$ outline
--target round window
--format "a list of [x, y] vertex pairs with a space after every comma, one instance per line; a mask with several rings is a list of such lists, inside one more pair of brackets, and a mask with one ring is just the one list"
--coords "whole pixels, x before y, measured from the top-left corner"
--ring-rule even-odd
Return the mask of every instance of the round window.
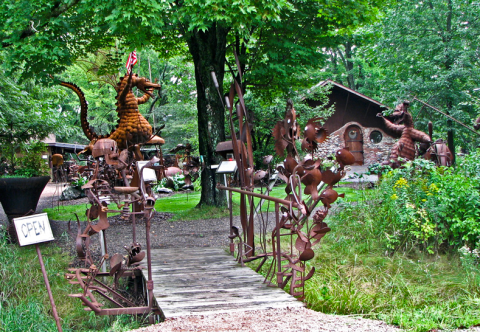
[[357, 137], [358, 133], [356, 130], [350, 130], [348, 133], [348, 134], [351, 139], [355, 139]]
[[377, 130], [375, 130], [371, 132], [370, 137], [370, 141], [373, 143], [379, 143], [381, 142], [383, 137], [381, 132]]

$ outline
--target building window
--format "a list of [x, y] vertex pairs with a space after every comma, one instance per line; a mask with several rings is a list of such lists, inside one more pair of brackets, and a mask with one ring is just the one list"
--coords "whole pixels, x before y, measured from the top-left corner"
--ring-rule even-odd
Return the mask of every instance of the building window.
[[377, 144], [375, 143], [380, 143], [382, 140], [383, 136], [381, 132], [377, 130], [375, 130], [371, 132], [370, 136], [370, 140], [371, 142]]
[[358, 132], [357, 130], [350, 130], [348, 133], [348, 135], [350, 138], [350, 139], [354, 140], [353, 139], [357, 138]]

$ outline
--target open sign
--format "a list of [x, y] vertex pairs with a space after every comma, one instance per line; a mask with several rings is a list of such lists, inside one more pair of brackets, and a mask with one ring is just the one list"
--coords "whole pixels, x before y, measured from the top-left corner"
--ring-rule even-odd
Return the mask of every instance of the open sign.
[[37, 214], [25, 217], [17, 218], [13, 219], [19, 243], [20, 246], [24, 246], [34, 244], [51, 241], [54, 240], [53, 234], [50, 225], [48, 217], [46, 213]]

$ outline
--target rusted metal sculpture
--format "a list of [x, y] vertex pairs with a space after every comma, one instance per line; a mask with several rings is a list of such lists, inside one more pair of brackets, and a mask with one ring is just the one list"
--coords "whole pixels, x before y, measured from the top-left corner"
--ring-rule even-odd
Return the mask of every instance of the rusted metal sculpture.
[[[91, 152], [93, 145], [98, 139], [107, 138], [114, 139], [121, 150], [134, 147], [136, 145], [145, 143], [152, 139], [152, 128], [146, 119], [142, 116], [138, 110], [138, 105], [146, 103], [152, 95], [152, 90], [162, 88], [159, 84], [149, 82], [147, 78], [135, 76], [131, 70], [129, 74], [121, 78], [116, 88], [117, 93], [116, 100], [117, 111], [119, 119], [117, 126], [109, 135], [97, 135], [91, 128], [87, 118], [88, 106], [84, 94], [78, 86], [72, 83], [66, 82], [60, 82], [60, 85], [70, 88], [77, 94], [80, 100], [81, 110], [80, 116], [81, 118], [81, 125], [84, 133], [91, 143], [84, 152]], [[135, 86], [145, 94], [140, 97], [135, 97], [132, 90]], [[137, 149], [137, 158], [141, 159]]]
[[382, 113], [378, 113], [377, 116], [382, 117], [388, 130], [400, 137], [399, 141], [393, 147], [388, 160], [383, 163], [388, 164], [395, 168], [400, 167], [401, 163], [398, 157], [408, 160], [412, 160], [415, 158], [416, 154], [415, 142], [427, 143], [431, 144], [431, 138], [426, 134], [414, 128], [412, 115], [408, 111], [409, 101], [405, 101], [402, 103], [397, 105], [394, 112], [391, 116], [394, 118], [394, 123], [384, 117]]
[[[60, 84], [71, 89], [79, 96], [81, 105], [81, 123], [84, 133], [91, 142], [84, 152], [91, 155], [88, 158], [89, 182], [83, 186], [91, 206], [86, 210], [87, 226], [83, 229], [79, 226], [76, 241], [76, 247], [79, 258], [85, 262], [85, 268], [74, 269], [67, 276], [72, 283], [80, 285], [84, 293], [71, 295], [79, 298], [91, 310], [100, 315], [123, 314], [145, 314], [154, 313], [161, 314], [154, 302], [150, 250], [150, 221], [153, 215], [156, 197], [152, 192], [150, 183], [144, 180], [144, 169], [153, 169], [162, 175], [164, 170], [161, 160], [156, 157], [139, 164], [143, 157], [140, 152], [140, 144], [163, 144], [165, 140], [152, 134], [152, 128], [145, 118], [138, 112], [138, 105], [147, 102], [154, 90], [161, 86], [136, 75], [131, 71], [129, 75], [123, 76], [117, 86], [117, 111], [119, 118], [117, 128], [108, 135], [99, 136], [90, 128], [87, 118], [87, 104], [83, 93], [79, 87], [72, 83], [62, 82]], [[117, 253], [110, 257], [107, 248], [106, 231], [109, 227], [108, 213], [121, 213], [122, 218], [132, 220], [132, 242], [124, 245], [128, 255]], [[139, 275], [140, 265], [146, 255], [149, 269], [146, 285], [148, 297], [146, 306], [137, 306], [116, 291], [119, 278], [123, 276], [139, 276], [138, 280], [143, 280]], [[100, 264], [95, 264], [89, 248], [92, 235], [99, 234], [103, 253]], [[146, 228], [146, 252], [142, 250], [142, 245], [136, 241], [136, 216], [144, 217]], [[104, 309], [100, 302], [95, 299], [94, 292], [117, 308]], [[114, 278], [114, 287], [108, 286], [97, 277], [110, 276]], [[144, 96], [137, 98], [132, 92], [133, 86], [144, 92]], [[110, 272], [100, 272], [100, 267], [110, 261]], [[112, 209], [109, 203], [116, 203], [117, 209]]]
[[[199, 172], [201, 164], [199, 158], [195, 158], [191, 155], [192, 147], [190, 143], [184, 144], [179, 144], [168, 152], [177, 154], [176, 157], [176, 166], [168, 167], [165, 172], [165, 176], [172, 176], [172, 174], [183, 173], [185, 185], [182, 189], [193, 189], [193, 183], [199, 176]], [[184, 151], [185, 155], [178, 155], [179, 151]], [[180, 170], [179, 166], [183, 166]]]
[[[231, 219], [230, 229], [231, 251], [235, 248], [234, 241], [238, 241], [237, 250], [237, 258], [241, 263], [261, 259], [257, 271], [268, 261], [267, 275], [264, 281], [282, 288], [291, 280], [290, 293], [300, 299], [304, 299], [304, 286], [306, 281], [313, 276], [315, 269], [307, 270], [305, 263], [316, 255], [313, 249], [330, 229], [324, 221], [332, 204], [340, 195], [332, 188], [345, 174], [344, 166], [355, 163], [354, 157], [346, 148], [339, 149], [336, 154], [337, 167], [326, 169], [321, 160], [313, 160], [313, 154], [327, 137], [327, 132], [322, 126], [319, 118], [310, 119], [306, 125], [301, 146], [304, 151], [309, 152], [310, 155], [300, 161], [295, 142], [300, 136], [300, 128], [297, 122], [297, 116], [291, 100], [287, 101], [286, 111], [284, 120], [278, 122], [273, 130], [276, 152], [281, 156], [287, 155], [283, 165], [277, 167], [278, 176], [286, 182], [286, 199], [281, 199], [254, 192], [254, 179], [258, 173], [253, 170], [253, 154], [249, 130], [243, 130], [249, 122], [239, 81], [234, 80], [226, 101], [230, 117], [230, 129], [233, 134], [236, 128], [233, 122], [233, 109], [235, 93], [238, 97], [236, 113], [239, 123], [240, 140], [232, 134], [232, 144], [239, 174], [240, 188], [236, 188], [217, 185], [217, 188], [229, 191], [230, 199], [233, 192], [240, 193], [240, 212], [241, 230], [234, 226]], [[268, 215], [255, 208], [255, 198], [275, 204], [275, 223], [269, 237], [267, 232], [268, 224]], [[259, 250], [254, 242], [255, 228], [254, 219], [259, 219], [260, 231]], [[282, 244], [282, 237], [289, 237], [291, 246]], [[318, 202], [322, 202], [323, 207], [315, 209]], [[263, 173], [257, 177], [267, 177]]]

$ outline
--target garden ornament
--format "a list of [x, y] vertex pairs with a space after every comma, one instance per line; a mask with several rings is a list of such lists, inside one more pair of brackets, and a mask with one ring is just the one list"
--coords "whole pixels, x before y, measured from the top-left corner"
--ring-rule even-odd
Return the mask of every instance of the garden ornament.
[[[313, 152], [326, 140], [328, 132], [322, 127], [319, 116], [308, 120], [303, 133], [302, 149], [311, 155], [300, 159], [295, 147], [296, 141], [300, 139], [300, 131], [293, 102], [288, 99], [284, 119], [277, 122], [272, 132], [275, 142], [275, 151], [286, 160], [276, 168], [279, 178], [286, 182], [286, 199], [277, 198], [254, 192], [250, 180], [269, 175], [264, 171], [255, 171], [252, 164], [248, 162], [248, 157], [252, 155], [252, 150], [248, 143], [251, 139], [249, 130], [242, 131], [245, 136], [237, 147], [235, 139], [236, 135], [232, 135], [234, 154], [238, 167], [241, 189], [217, 185], [219, 189], [240, 193], [241, 200], [240, 209], [241, 235], [239, 228], [233, 228], [232, 219], [230, 231], [231, 251], [238, 247], [237, 258], [241, 263], [261, 259], [258, 270], [267, 262], [266, 258], [271, 257], [265, 282], [283, 288], [290, 282], [290, 294], [303, 301], [305, 282], [313, 276], [315, 268], [307, 269], [306, 262], [315, 257], [314, 247], [330, 230], [324, 220], [332, 203], [340, 196], [332, 187], [345, 175], [345, 166], [353, 164], [355, 160], [348, 149], [339, 149], [336, 154], [338, 167], [326, 170], [321, 159], [315, 159]], [[268, 219], [259, 208], [255, 209], [255, 197], [275, 204], [275, 222], [269, 238], [266, 231]], [[240, 101], [244, 98], [238, 81], [233, 81], [227, 105], [234, 105], [234, 96], [236, 92]], [[255, 240], [254, 223], [255, 217], [259, 221], [262, 232], [259, 240], [262, 248], [259, 254]], [[240, 111], [238, 118], [239, 123], [247, 123], [246, 110]], [[233, 123], [232, 107], [229, 107], [231, 132], [236, 132], [236, 127]], [[325, 206], [317, 210], [312, 219], [311, 213], [320, 201]], [[323, 180], [328, 186], [320, 194]], [[272, 161], [270, 156], [266, 162]], [[234, 245], [233, 241], [237, 241], [238, 245]], [[286, 241], [280, 240], [287, 236]], [[271, 249], [267, 244], [271, 244]]]
[[384, 117], [382, 113], [378, 113], [377, 116], [383, 118], [385, 125], [389, 131], [400, 137], [399, 141], [394, 145], [390, 154], [389, 161], [385, 161], [383, 164], [387, 165], [388, 164], [395, 168], [400, 167], [401, 163], [398, 158], [402, 158], [406, 160], [414, 160], [416, 153], [415, 142], [431, 143], [431, 138], [425, 133], [414, 128], [412, 115], [408, 111], [409, 102], [407, 101], [397, 105], [391, 117], [394, 119], [394, 123]]
[[[87, 118], [88, 106], [84, 94], [78, 86], [72, 83], [66, 82], [60, 82], [61, 85], [71, 89], [77, 94], [80, 100], [81, 111], [80, 115], [82, 129], [87, 138], [94, 144], [98, 140], [104, 138], [109, 138], [115, 140], [120, 150], [126, 149], [135, 145], [145, 143], [152, 139], [152, 127], [144, 117], [138, 112], [138, 105], [146, 103], [152, 95], [152, 90], [162, 88], [159, 84], [149, 82], [148, 79], [139, 76], [130, 71], [130, 74], [121, 78], [116, 87], [117, 111], [119, 117], [117, 126], [109, 135], [97, 135], [91, 128]], [[141, 97], [137, 97], [132, 93], [135, 86], [145, 94]], [[94, 147], [90, 146], [89, 151]]]
[[283, 121], [278, 121], [273, 131], [273, 135], [275, 139], [275, 150], [278, 155], [284, 156], [284, 151], [286, 148], [289, 154], [294, 154], [295, 148], [294, 142], [299, 138], [300, 128], [296, 120], [297, 117], [295, 109], [294, 109], [292, 100], [288, 99], [287, 103], [285, 117]]

